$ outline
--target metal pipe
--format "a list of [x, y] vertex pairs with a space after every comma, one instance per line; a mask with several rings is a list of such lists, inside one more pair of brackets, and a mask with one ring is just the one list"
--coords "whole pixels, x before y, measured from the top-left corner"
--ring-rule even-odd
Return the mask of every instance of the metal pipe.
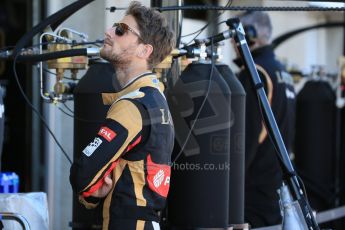
[[[41, 135], [40, 122], [39, 118], [32, 111], [32, 119], [31, 117], [32, 125], [31, 136], [32, 140], [31, 151], [31, 190], [36, 191], [40, 190], [41, 169], [40, 156]], [[33, 65], [32, 70], [32, 103], [35, 108], [40, 112], [40, 106], [39, 85], [39, 75], [37, 72], [37, 67]], [[41, 7], [41, 0], [32, 0], [32, 26], [40, 22], [41, 16], [40, 18]], [[39, 38], [34, 36], [33, 43], [39, 43]]]

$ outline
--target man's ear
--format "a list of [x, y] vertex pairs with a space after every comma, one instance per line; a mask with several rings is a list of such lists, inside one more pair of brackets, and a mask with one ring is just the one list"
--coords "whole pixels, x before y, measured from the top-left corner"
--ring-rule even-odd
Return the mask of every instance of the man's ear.
[[138, 53], [138, 56], [141, 58], [148, 59], [151, 54], [152, 54], [153, 50], [153, 46], [149, 44], [141, 44], [140, 49]]

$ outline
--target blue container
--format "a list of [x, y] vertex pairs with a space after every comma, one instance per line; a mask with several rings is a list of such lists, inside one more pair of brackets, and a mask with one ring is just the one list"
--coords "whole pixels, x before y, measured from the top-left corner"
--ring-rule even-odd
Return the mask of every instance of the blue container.
[[4, 173], [0, 173], [0, 193], [18, 193], [19, 183], [19, 178], [17, 174], [13, 172], [2, 172]]

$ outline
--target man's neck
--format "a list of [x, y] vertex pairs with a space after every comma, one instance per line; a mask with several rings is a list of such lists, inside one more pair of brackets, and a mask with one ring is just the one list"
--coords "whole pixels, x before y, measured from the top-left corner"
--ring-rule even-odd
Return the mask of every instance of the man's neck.
[[133, 81], [137, 78], [146, 73], [152, 72], [146, 68], [127, 68], [125, 69], [115, 69], [116, 73], [116, 77], [121, 88], [122, 89], [128, 85], [129, 83]]

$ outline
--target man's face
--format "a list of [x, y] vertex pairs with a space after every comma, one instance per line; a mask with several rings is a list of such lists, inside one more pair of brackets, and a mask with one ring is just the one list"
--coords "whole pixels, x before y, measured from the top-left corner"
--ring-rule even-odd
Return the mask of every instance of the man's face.
[[136, 57], [138, 45], [139, 45], [140, 35], [139, 31], [138, 26], [133, 16], [127, 15], [118, 23], [123, 23], [130, 29], [125, 29], [121, 28], [116, 34], [116, 27], [112, 27], [108, 29], [105, 33], [105, 37], [104, 44], [100, 52], [101, 57], [107, 60], [116, 66], [124, 68], [130, 64]]

